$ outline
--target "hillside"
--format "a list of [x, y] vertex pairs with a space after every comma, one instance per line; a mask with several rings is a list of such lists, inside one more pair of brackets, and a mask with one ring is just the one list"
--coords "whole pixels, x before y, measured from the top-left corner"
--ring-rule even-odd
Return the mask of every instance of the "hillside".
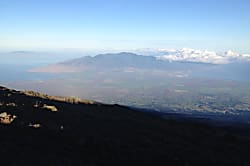
[[109, 105], [98, 103], [92, 101], [69, 98], [48, 96], [34, 92], [22, 92], [0, 87], [0, 153], [2, 165], [61, 165], [89, 165], [93, 166], [98, 165], [184, 165], [250, 165], [250, 137], [245, 133], [234, 132], [226, 128], [218, 128], [190, 120], [164, 120], [157, 116], [142, 112], [132, 110], [126, 107], [117, 105]]

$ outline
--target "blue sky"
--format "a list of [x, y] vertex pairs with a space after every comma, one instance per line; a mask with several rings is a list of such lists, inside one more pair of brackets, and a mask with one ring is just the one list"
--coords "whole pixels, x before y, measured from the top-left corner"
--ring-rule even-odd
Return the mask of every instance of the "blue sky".
[[226, 50], [230, 49], [241, 52], [250, 52], [250, 0], [138, 0], [0, 0], [0, 49], [52, 49], [71, 48], [94, 49], [124, 49], [147, 48], [176, 48], [189, 47], [198, 49]]

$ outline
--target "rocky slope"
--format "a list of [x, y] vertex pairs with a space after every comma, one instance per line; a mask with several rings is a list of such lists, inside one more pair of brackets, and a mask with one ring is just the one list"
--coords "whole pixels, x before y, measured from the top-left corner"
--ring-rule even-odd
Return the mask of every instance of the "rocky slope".
[[61, 165], [89, 165], [93, 166], [98, 165], [186, 165], [250, 165], [250, 138], [247, 132], [241, 134], [233, 132], [226, 128], [218, 128], [197, 122], [186, 120], [165, 120], [157, 116], [142, 112], [130, 110], [129, 108], [117, 105], [107, 105], [86, 100], [49, 96], [33, 92], [21, 92], [0, 87], [0, 155], [2, 165]]

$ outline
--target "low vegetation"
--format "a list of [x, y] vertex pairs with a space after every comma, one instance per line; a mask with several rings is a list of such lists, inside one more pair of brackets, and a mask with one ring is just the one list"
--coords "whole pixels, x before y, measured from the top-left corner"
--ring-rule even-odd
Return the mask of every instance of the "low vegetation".
[[16, 115], [12, 115], [7, 113], [8, 112], [4, 112], [0, 113], [0, 123], [3, 124], [10, 124], [18, 117]]
[[95, 104], [95, 102], [90, 100], [86, 100], [74, 97], [67, 97], [55, 96], [51, 96], [44, 94], [32, 91], [23, 91], [22, 93], [28, 96], [37, 97], [39, 97], [45, 99], [54, 100], [58, 101], [65, 102], [73, 104], [80, 104], [78, 103], [87, 104]]
[[44, 104], [43, 107], [43, 108], [53, 112], [57, 112], [59, 110], [54, 106]]
[[41, 128], [42, 125], [38, 123], [33, 123], [35, 124], [30, 123], [28, 126], [32, 128], [38, 129], [36, 128]]

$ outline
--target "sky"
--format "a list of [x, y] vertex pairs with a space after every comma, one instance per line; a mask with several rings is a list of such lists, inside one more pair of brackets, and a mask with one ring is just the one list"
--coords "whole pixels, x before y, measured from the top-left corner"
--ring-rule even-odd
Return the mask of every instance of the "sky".
[[119, 49], [156, 48], [184, 48], [205, 49], [218, 51], [232, 50], [244, 53], [250, 53], [250, 0], [137, 0], [0, 0], [0, 50], [15, 50], [58, 49]]

